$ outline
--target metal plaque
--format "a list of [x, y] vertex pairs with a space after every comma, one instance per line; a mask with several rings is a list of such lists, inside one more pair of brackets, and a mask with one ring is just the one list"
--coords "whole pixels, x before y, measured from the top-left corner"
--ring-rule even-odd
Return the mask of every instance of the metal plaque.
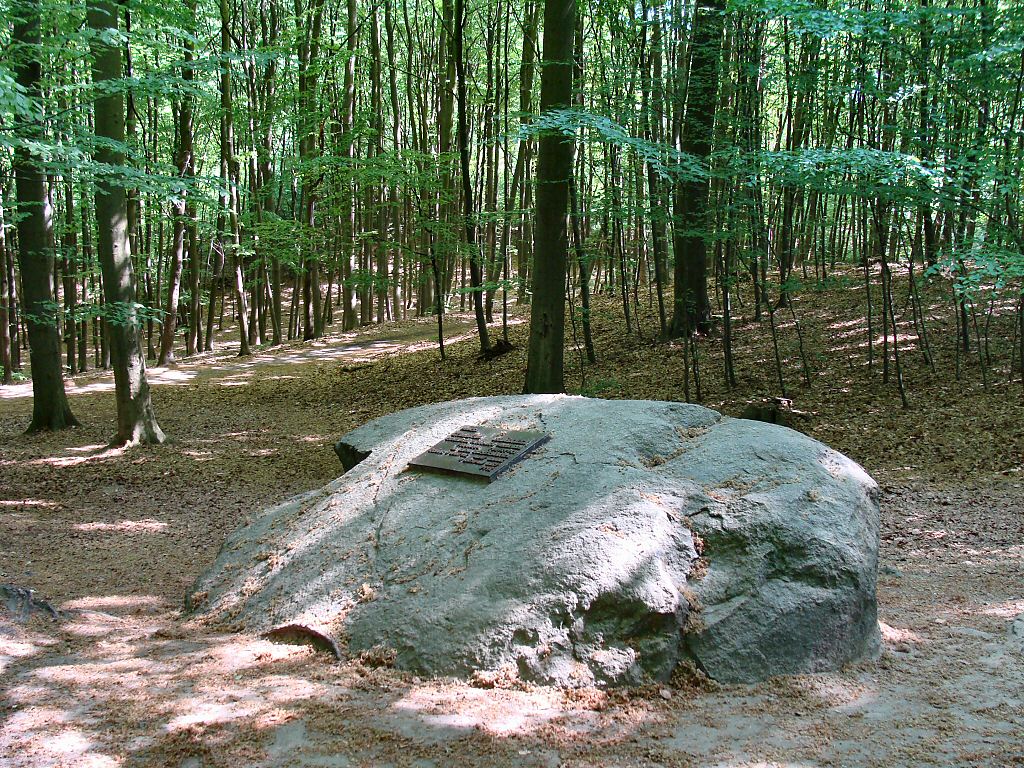
[[480, 426], [464, 426], [411, 461], [410, 466], [437, 472], [481, 478], [490, 482], [529, 453], [550, 439], [549, 435], [536, 431], [519, 431]]

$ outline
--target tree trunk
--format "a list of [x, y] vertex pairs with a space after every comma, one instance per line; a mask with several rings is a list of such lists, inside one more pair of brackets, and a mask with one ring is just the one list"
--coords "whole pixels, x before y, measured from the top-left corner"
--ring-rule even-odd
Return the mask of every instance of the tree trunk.
[[[193, 134], [194, 128], [192, 119], [193, 105], [191, 94], [185, 93], [182, 98], [181, 109], [183, 114], [179, 114], [180, 150], [178, 168], [185, 181], [185, 204], [183, 212], [185, 219], [186, 250], [188, 254], [190, 299], [189, 306], [189, 324], [186, 342], [186, 354], [192, 356], [202, 344], [201, 291], [201, 251], [196, 222], [195, 204], [189, 197], [191, 191], [187, 186], [193, 181], [195, 173], [195, 161], [193, 149]], [[194, 81], [194, 69], [191, 65], [194, 44], [187, 35], [184, 41], [184, 64], [182, 68], [182, 78], [187, 83]], [[196, 23], [196, 0], [185, 0], [189, 22], [193, 31]]]
[[[81, 297], [83, 304], [88, 305], [90, 300], [89, 288], [91, 281], [92, 248], [91, 235], [89, 231], [87, 205], [83, 204], [79, 206], [81, 227], [81, 262], [82, 266]], [[82, 318], [78, 332], [78, 371], [83, 372], [88, 370], [88, 358], [87, 341], [90, 322], [88, 318]]]
[[[162, 329], [158, 365], [174, 364], [174, 344], [177, 322], [177, 313], [188, 231], [187, 215], [188, 211], [187, 201], [190, 191], [186, 183], [193, 177], [193, 135], [191, 95], [184, 91], [177, 113], [177, 140], [175, 163], [181, 183], [171, 207], [173, 220], [173, 228], [167, 299]], [[184, 44], [184, 60], [182, 68], [182, 79], [186, 85], [192, 82], [192, 42], [186, 37]], [[194, 281], [196, 270], [194, 249], [189, 249], [191, 259], [190, 282]], [[196, 324], [198, 312], [190, 312], [190, 339], [194, 338], [192, 327]], [[186, 7], [194, 16], [195, 0], [186, 0]], [[194, 342], [190, 340], [189, 347], [194, 350]]]
[[173, 229], [168, 281], [167, 297], [161, 331], [161, 342], [157, 365], [173, 365], [175, 361], [173, 349], [177, 324], [177, 308], [180, 296], [180, 286], [184, 259], [186, 228], [184, 220], [185, 210], [184, 198], [172, 203]]
[[64, 180], [64, 200], [65, 230], [63, 234], [63, 256], [62, 261], [63, 293], [65, 308], [64, 342], [67, 368], [72, 376], [77, 373], [76, 338], [77, 324], [76, 320], [77, 314], [77, 229], [74, 217], [73, 178], [72, 171], [67, 169]]
[[466, 18], [464, 0], [455, 0], [455, 53], [458, 93], [458, 139], [463, 195], [464, 221], [466, 239], [470, 252], [470, 280], [473, 296], [473, 302], [481, 349], [486, 354], [490, 347], [482, 297], [481, 260], [476, 235], [476, 228], [469, 160], [468, 136], [467, 93], [464, 52], [463, 48]]
[[[98, 229], [98, 255], [102, 272], [109, 324], [111, 362], [114, 370], [117, 413], [117, 431], [115, 442], [119, 444], [161, 443], [164, 439], [151, 403], [139, 330], [135, 279], [128, 234], [127, 202], [124, 188], [105, 176], [96, 181], [96, 210]], [[99, 145], [95, 153], [95, 160], [109, 168], [119, 168], [124, 165], [124, 155], [114, 147], [123, 143], [125, 136], [124, 99], [120, 91], [101, 88], [104, 82], [121, 80], [121, 49], [108, 41], [117, 38], [118, 6], [110, 0], [90, 0], [87, 12], [88, 27], [97, 33], [91, 42], [93, 81], [100, 86], [95, 102], [95, 129], [97, 137], [108, 141]]]
[[[386, 46], [388, 62], [393, 131], [393, 151], [397, 154], [403, 150], [402, 119], [401, 103], [399, 99], [397, 74], [398, 70], [394, 37], [393, 0], [385, 0], [385, 18]], [[392, 320], [404, 319], [403, 295], [401, 278], [402, 248], [393, 250], [391, 282], [391, 300], [393, 309]], [[389, 188], [390, 217], [394, 243], [400, 243], [401, 236], [399, 187], [396, 182], [392, 181]]]
[[13, 374], [11, 347], [10, 318], [8, 301], [9, 295], [7, 261], [9, 257], [7, 249], [3, 202], [0, 197], [0, 365], [2, 377], [1, 384], [13, 384]]
[[[707, 329], [710, 323], [710, 306], [707, 284], [707, 209], [710, 186], [707, 177], [677, 182], [674, 195], [674, 211], [677, 221], [673, 239], [675, 254], [674, 308], [671, 332], [673, 336]], [[710, 155], [714, 124], [723, 20], [724, 0], [708, 0], [708, 5], [696, 8], [695, 26], [680, 149], [705, 161]], [[680, 84], [677, 84], [677, 98], [681, 98]]]
[[[46, 191], [45, 175], [25, 146], [18, 146], [15, 151], [12, 163], [15, 178], [19, 220], [17, 227], [22, 288], [22, 307], [27, 326], [33, 389], [33, 416], [27, 431], [64, 428], [77, 425], [68, 403], [63, 385], [60, 340], [56, 319], [53, 287], [52, 211]], [[16, 80], [28, 97], [35, 100], [39, 109], [41, 70], [40, 33], [40, 5], [34, 1], [14, 3], [15, 19], [11, 41], [27, 50], [15, 65]], [[44, 134], [42, 123], [19, 115], [16, 126], [25, 138], [42, 141]]]
[[[539, 137], [536, 200], [536, 222], [534, 251], [537, 257], [533, 272], [533, 296], [525, 393], [556, 393], [564, 391], [563, 359], [564, 355], [565, 291], [568, 244], [566, 221], [573, 153], [573, 139], [558, 132], [548, 132]], [[574, 40], [576, 7], [575, 0], [546, 0], [544, 12], [543, 64], [541, 79], [541, 113], [570, 106], [572, 93]]]
[[[354, 186], [350, 183], [346, 187], [348, 207], [341, 212], [343, 233], [345, 241], [339, 290], [342, 298], [342, 330], [347, 331], [352, 330], [359, 324], [355, 304], [357, 295], [352, 282], [353, 261], [355, 254], [354, 244], [356, 225], [356, 194]], [[356, 0], [347, 0], [346, 13], [347, 52], [343, 85], [344, 91], [342, 111], [344, 143], [343, 156], [351, 161], [355, 155], [354, 141], [351, 133], [354, 125], [356, 106], [355, 70], [357, 58], [358, 29], [357, 7]]]
[[240, 344], [239, 356], [250, 356], [246, 294], [244, 283], [244, 266], [240, 250], [240, 239], [238, 193], [239, 171], [234, 149], [233, 109], [231, 80], [232, 68], [230, 57], [231, 51], [230, 12], [228, 0], [219, 0], [221, 49], [220, 76], [219, 80], [221, 113], [220, 128], [220, 153], [222, 181], [225, 188], [226, 227], [222, 236], [226, 260], [230, 257], [234, 270], [234, 279], [237, 307]]
[[[316, 69], [323, 15], [323, 0], [312, 0], [304, 9], [301, 0], [295, 2], [296, 20], [304, 27], [299, 30], [298, 51], [298, 95], [299, 157], [302, 168], [301, 176], [302, 224], [306, 230], [303, 239], [307, 243], [313, 243], [314, 229], [316, 218], [317, 178], [309, 166], [317, 150], [316, 95], [318, 74]], [[306, 266], [303, 288], [304, 304], [303, 339], [308, 340], [322, 337], [320, 279], [320, 258], [315, 245], [306, 249], [304, 256]]]
[[[521, 125], [526, 125], [533, 110], [533, 90], [539, 7], [536, 2], [528, 1], [524, 24], [519, 100]], [[517, 303], [524, 306], [530, 302], [530, 296], [527, 286], [531, 263], [532, 235], [529, 216], [524, 216], [519, 229], [517, 247]], [[530, 161], [532, 154], [533, 138], [527, 137], [520, 140], [516, 165], [521, 171], [521, 210], [529, 210], [532, 200], [530, 178]]]

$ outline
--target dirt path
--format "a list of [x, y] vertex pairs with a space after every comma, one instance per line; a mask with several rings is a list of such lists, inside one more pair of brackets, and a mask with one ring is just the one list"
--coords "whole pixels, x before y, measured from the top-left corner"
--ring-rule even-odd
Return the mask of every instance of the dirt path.
[[[297, 366], [338, 363], [347, 364], [365, 363], [398, 353], [437, 348], [437, 324], [434, 318], [420, 318], [348, 332], [328, 331], [324, 338], [313, 341], [291, 341], [276, 347], [262, 346], [249, 357], [239, 358], [235, 326], [229, 325], [218, 331], [215, 351], [188, 357], [179, 349], [177, 363], [171, 366], [149, 366], [147, 372], [148, 381], [155, 387], [218, 379], [229, 379], [240, 383], [258, 374], [264, 378]], [[69, 395], [113, 391], [113, 377], [111, 371], [95, 370], [66, 380], [66, 390]], [[471, 314], [448, 314], [443, 325], [446, 345], [465, 340], [475, 333], [475, 322]], [[25, 381], [14, 385], [0, 386], [0, 401], [31, 397], [31, 381]]]
[[[310, 651], [242, 636], [213, 634], [180, 619], [180, 596], [247, 512], [324, 483], [341, 471], [329, 447], [338, 435], [375, 414], [408, 404], [403, 393], [440, 370], [425, 357], [414, 380], [388, 356], [431, 331], [415, 328], [403, 336], [375, 333], [238, 361], [226, 353], [201, 369], [193, 363], [153, 374], [157, 407], [171, 444], [122, 452], [106, 448], [114, 417], [105, 377], [85, 377], [71, 390], [73, 409], [86, 426], [60, 435], [22, 436], [32, 401], [17, 387], [0, 392], [0, 582], [27, 585], [68, 613], [58, 621], [39, 614], [23, 625], [0, 606], [0, 766], [507, 766], [813, 766], [1024, 765], [1024, 491], [1018, 481], [949, 488], [933, 483], [884, 480], [883, 535], [879, 598], [886, 650], [880, 661], [830, 674], [773, 680], [757, 686], [708, 687], [687, 682], [635, 692], [480, 689], [452, 681], [428, 681], [373, 666], [371, 660], [340, 664]], [[380, 355], [365, 385], [354, 370]]]

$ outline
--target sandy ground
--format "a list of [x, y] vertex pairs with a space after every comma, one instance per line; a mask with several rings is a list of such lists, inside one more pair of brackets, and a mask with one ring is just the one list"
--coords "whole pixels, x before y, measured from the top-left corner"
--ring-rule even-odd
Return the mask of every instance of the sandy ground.
[[[389, 379], [395, 354], [430, 337], [430, 324], [411, 323], [237, 360], [229, 352], [152, 373], [154, 399], [170, 444], [122, 451], [106, 448], [113, 421], [110, 377], [89, 373], [68, 386], [73, 408], [85, 426], [55, 435], [22, 436], [31, 406], [29, 385], [0, 388], [0, 582], [31, 587], [66, 613], [59, 621], [38, 613], [24, 623], [0, 605], [0, 766], [595, 766], [1024, 766], [1024, 489], [1019, 481], [988, 479], [967, 486], [876, 471], [884, 490], [879, 609], [886, 649], [880, 659], [831, 674], [776, 679], [759, 685], [722, 687], [682, 676], [671, 685], [630, 692], [473, 687], [458, 681], [421, 680], [363, 659], [342, 664], [304, 647], [276, 645], [251, 637], [215, 634], [180, 618], [183, 591], [215, 554], [222, 537], [253, 509], [320, 485], [341, 471], [329, 446], [340, 434], [375, 414], [364, 393], [349, 393], [344, 382], [325, 389], [321, 381], [372, 364], [380, 391], [413, 383]], [[466, 332], [465, 317], [450, 326], [453, 337]]]

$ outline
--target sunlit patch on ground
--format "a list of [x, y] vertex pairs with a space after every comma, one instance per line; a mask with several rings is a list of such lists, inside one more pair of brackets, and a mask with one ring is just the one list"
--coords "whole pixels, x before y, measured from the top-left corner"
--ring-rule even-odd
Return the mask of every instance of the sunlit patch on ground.
[[571, 710], [559, 693], [541, 688], [526, 692], [485, 690], [463, 687], [454, 690], [441, 688], [431, 683], [416, 684], [392, 705], [396, 710], [416, 714], [424, 723], [453, 728], [480, 729], [492, 734], [504, 736], [531, 733]]
[[883, 621], [879, 621], [879, 626], [883, 642], [890, 644], [915, 643], [920, 643], [924, 641], [922, 637], [914, 631], [904, 628], [899, 628], [891, 626]]
[[982, 613], [988, 616], [993, 616], [1001, 618], [1012, 619], [1024, 614], [1024, 599], [1006, 601], [990, 605], [982, 609]]
[[21, 383], [6, 385], [0, 385], [0, 400], [14, 400], [26, 398], [31, 399], [33, 394], [31, 382], [23, 382]]
[[55, 644], [54, 639], [38, 632], [28, 630], [24, 627], [0, 623], [0, 676], [12, 664], [17, 661], [22, 661], [30, 657], [43, 652], [50, 646]]
[[[104, 595], [102, 596], [89, 596], [67, 601], [60, 607], [72, 611], [81, 610], [114, 613], [125, 613], [152, 612], [166, 607], [167, 601], [163, 598], [151, 595]], [[98, 614], [97, 619], [109, 618], [116, 621], [113, 615], [106, 617], [102, 614]]]
[[147, 369], [147, 379], [151, 384], [170, 385], [181, 385], [190, 383], [196, 378], [197, 374], [195, 370], [190, 370], [181, 368], [159, 367], [156, 367]]
[[164, 531], [169, 525], [165, 522], [149, 519], [143, 520], [124, 520], [117, 522], [100, 522], [80, 523], [72, 526], [75, 530], [86, 531], [123, 532], [130, 533], [154, 533]]
[[90, 462], [100, 462], [124, 456], [125, 449], [120, 447], [105, 447], [101, 449], [87, 449], [79, 448], [78, 451], [87, 451], [86, 455], [62, 456], [53, 456], [34, 459], [27, 462], [30, 466], [50, 466], [58, 468], [64, 468], [73, 467]]
[[80, 382], [70, 379], [66, 380], [65, 390], [69, 396], [77, 396], [104, 393], [112, 393], [114, 389], [113, 379], [105, 376], [103, 378], [91, 380], [87, 379]]

